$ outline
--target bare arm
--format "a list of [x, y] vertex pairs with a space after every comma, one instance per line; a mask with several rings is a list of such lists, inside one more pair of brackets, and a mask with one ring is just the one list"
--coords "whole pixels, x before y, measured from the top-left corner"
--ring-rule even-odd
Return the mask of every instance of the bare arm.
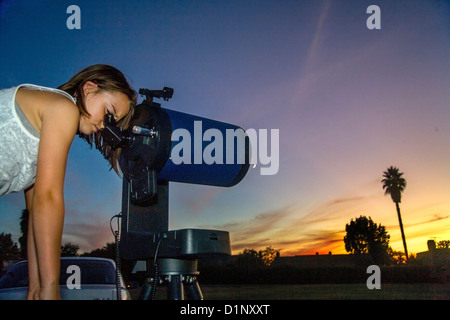
[[[55, 299], [59, 298], [58, 284], [59, 280], [60, 255], [61, 241], [64, 218], [64, 205], [63, 192], [66, 164], [69, 150], [78, 126], [79, 110], [68, 101], [63, 100], [53, 106], [46, 107], [42, 114], [42, 120], [35, 185], [30, 192], [31, 205], [29, 231], [32, 237], [29, 242], [33, 247], [28, 249], [31, 260], [36, 258], [40, 284], [39, 294], [41, 299]], [[31, 264], [30, 277], [33, 277], [34, 268]]]
[[[32, 223], [32, 219], [29, 217], [28, 225], [27, 244], [27, 251], [28, 269], [29, 281], [27, 299], [30, 300], [34, 300], [39, 298], [39, 293], [40, 285], [38, 267], [37, 260], [36, 249], [34, 241], [34, 236]], [[28, 189], [25, 192], [26, 207], [29, 213], [33, 212], [32, 211], [32, 202], [34, 186], [33, 186]]]

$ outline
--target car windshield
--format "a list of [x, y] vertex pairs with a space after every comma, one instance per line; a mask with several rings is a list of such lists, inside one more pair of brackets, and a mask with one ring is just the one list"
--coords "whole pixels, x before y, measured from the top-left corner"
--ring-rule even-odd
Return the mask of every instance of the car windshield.
[[[94, 284], [115, 284], [115, 272], [113, 264], [108, 261], [91, 259], [63, 259], [61, 262], [60, 285], [66, 285], [69, 277], [74, 274], [74, 270], [79, 270], [81, 281], [81, 285]], [[28, 285], [27, 261], [23, 261], [13, 266], [8, 272], [4, 274], [0, 280], [0, 288], [24, 287]], [[74, 268], [68, 268], [71, 266], [77, 266]]]

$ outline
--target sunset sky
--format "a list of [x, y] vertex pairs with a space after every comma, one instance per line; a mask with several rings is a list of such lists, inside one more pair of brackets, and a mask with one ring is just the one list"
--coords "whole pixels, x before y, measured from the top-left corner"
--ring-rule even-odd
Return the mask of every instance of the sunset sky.
[[[230, 231], [233, 254], [246, 248], [263, 249], [268, 246], [281, 250], [281, 255], [344, 253], [345, 225], [360, 215], [368, 216], [386, 227], [394, 250], [403, 250], [395, 206], [390, 197], [385, 196], [380, 182], [384, 171], [391, 165], [399, 167], [408, 183], [400, 205], [409, 253], [427, 251], [426, 240], [450, 240], [450, 5], [448, 1], [313, 0], [303, 1], [85, 1], [46, 1], [2, 0], [0, 4], [0, 89], [26, 83], [57, 87], [78, 71], [91, 64], [104, 63], [114, 65], [126, 74], [134, 88], [160, 89], [167, 85], [176, 89], [172, 100], [163, 103], [163, 107], [235, 124], [247, 129], [279, 129], [279, 172], [275, 175], [261, 176], [259, 166], [252, 168], [241, 183], [231, 188], [224, 188], [170, 183], [170, 229], [206, 228]], [[90, 251], [114, 240], [109, 228], [109, 219], [121, 210], [121, 181], [99, 154], [76, 137], [69, 156], [65, 185], [66, 217], [63, 240], [79, 245], [82, 251]], [[12, 194], [0, 198], [0, 232], [11, 233], [16, 241], [20, 235], [19, 218], [24, 205], [23, 194]], [[381, 29], [369, 30], [366, 25], [368, 5], [377, 4], [381, 10]], [[66, 7], [77, 4], [81, 11], [81, 29], [68, 30]]]

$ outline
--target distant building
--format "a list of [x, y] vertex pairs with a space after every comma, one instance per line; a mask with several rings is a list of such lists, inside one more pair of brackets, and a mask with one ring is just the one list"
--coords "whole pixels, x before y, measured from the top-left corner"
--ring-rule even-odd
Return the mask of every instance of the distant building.
[[424, 265], [439, 266], [446, 267], [450, 267], [450, 249], [440, 249], [436, 248], [436, 244], [434, 240], [429, 240], [427, 243], [428, 247], [428, 251], [418, 253], [416, 259], [417, 263]]

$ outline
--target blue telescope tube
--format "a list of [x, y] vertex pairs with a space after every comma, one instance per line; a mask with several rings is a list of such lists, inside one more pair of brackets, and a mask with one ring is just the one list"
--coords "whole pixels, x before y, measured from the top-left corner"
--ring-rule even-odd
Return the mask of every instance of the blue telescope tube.
[[234, 186], [242, 180], [248, 171], [249, 166], [250, 142], [243, 129], [234, 125], [197, 116], [162, 108], [166, 112], [170, 119], [172, 129], [171, 140], [171, 153], [164, 166], [158, 174], [158, 180], [205, 185], [228, 187]]

